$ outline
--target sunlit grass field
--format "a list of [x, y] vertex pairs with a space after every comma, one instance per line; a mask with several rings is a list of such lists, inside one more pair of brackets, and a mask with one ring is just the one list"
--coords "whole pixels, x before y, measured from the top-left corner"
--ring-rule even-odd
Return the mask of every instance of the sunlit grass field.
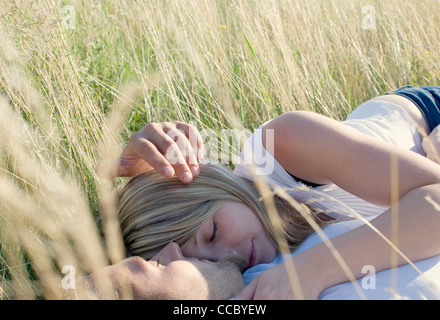
[[[290, 110], [310, 110], [341, 120], [356, 106], [371, 98], [404, 85], [438, 85], [440, 76], [440, 17], [437, 0], [369, 0], [274, 0], [114, 0], [100, 1], [0, 0], [0, 297], [6, 299], [47, 299], [84, 298], [83, 291], [62, 289], [63, 266], [74, 266], [77, 277], [124, 258], [123, 247], [115, 214], [115, 187], [125, 180], [106, 181], [96, 177], [95, 168], [100, 161], [116, 158], [130, 133], [151, 122], [177, 120], [194, 123], [200, 131], [207, 127], [217, 132], [229, 128], [243, 128], [251, 131], [270, 119]], [[95, 221], [98, 217], [103, 222], [99, 230]]]

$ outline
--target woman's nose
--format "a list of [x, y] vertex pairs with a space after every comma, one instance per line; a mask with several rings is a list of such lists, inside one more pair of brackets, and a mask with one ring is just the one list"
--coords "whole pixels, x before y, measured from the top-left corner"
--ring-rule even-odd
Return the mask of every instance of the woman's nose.
[[178, 244], [173, 242], [172, 242], [167, 245], [158, 253], [153, 257], [150, 259], [153, 261], [159, 261], [160, 259], [160, 264], [165, 265], [167, 265], [172, 262], [177, 260], [181, 260], [184, 258], [182, 254], [181, 250]]
[[222, 253], [220, 258], [222, 258], [226, 256], [234, 255], [238, 255], [238, 254], [237, 250], [230, 248], [226, 248]]
[[230, 248], [217, 248], [215, 249], [214, 249], [210, 252], [206, 254], [204, 258], [211, 261], [218, 261], [225, 257], [225, 256], [238, 255], [238, 254], [237, 250]]

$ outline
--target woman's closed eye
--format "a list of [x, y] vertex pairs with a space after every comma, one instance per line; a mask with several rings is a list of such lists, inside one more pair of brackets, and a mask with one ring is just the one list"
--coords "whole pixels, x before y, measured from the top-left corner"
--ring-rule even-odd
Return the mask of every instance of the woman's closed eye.
[[212, 243], [215, 239], [217, 235], [218, 228], [218, 224], [215, 222], [213, 222], [213, 229], [211, 238], [209, 239], [209, 243]]

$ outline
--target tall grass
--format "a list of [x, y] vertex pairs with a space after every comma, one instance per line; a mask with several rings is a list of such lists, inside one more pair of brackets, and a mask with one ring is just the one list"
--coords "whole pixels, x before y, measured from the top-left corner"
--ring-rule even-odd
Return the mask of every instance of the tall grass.
[[[438, 48], [440, 44], [438, 2], [434, 0], [409, 1], [283, 0], [274, 1], [242, 0], [96, 1], [0, 0], [0, 25], [0, 181], [0, 294], [4, 298], [81, 298], [80, 292], [61, 289], [62, 266], [74, 265], [78, 273], [87, 273], [123, 258], [123, 251], [114, 213], [114, 187], [123, 180], [111, 182], [99, 180], [94, 171], [99, 160], [116, 158], [130, 133], [153, 121], [178, 120], [195, 123], [199, 129], [245, 128], [251, 130], [268, 120], [290, 110], [311, 110], [341, 120], [357, 105], [368, 99], [403, 85], [437, 85], [440, 76]], [[367, 4], [375, 9], [375, 29], [365, 27], [367, 16], [362, 10]], [[103, 238], [94, 222], [99, 215], [103, 221]]]

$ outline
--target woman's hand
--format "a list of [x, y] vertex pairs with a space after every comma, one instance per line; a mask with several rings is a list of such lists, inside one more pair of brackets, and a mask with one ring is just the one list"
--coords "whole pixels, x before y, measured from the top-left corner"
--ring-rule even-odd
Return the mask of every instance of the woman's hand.
[[191, 182], [199, 173], [198, 160], [202, 158], [203, 154], [203, 144], [201, 136], [195, 126], [181, 122], [176, 121], [172, 122], [152, 123], [132, 134], [127, 145], [123, 151], [120, 157], [116, 162], [108, 164], [101, 164], [97, 169], [97, 175], [113, 178], [117, 176], [133, 176], [152, 169], [156, 170], [161, 174], [167, 177], [172, 177], [175, 173], [182, 182], [187, 183]]

